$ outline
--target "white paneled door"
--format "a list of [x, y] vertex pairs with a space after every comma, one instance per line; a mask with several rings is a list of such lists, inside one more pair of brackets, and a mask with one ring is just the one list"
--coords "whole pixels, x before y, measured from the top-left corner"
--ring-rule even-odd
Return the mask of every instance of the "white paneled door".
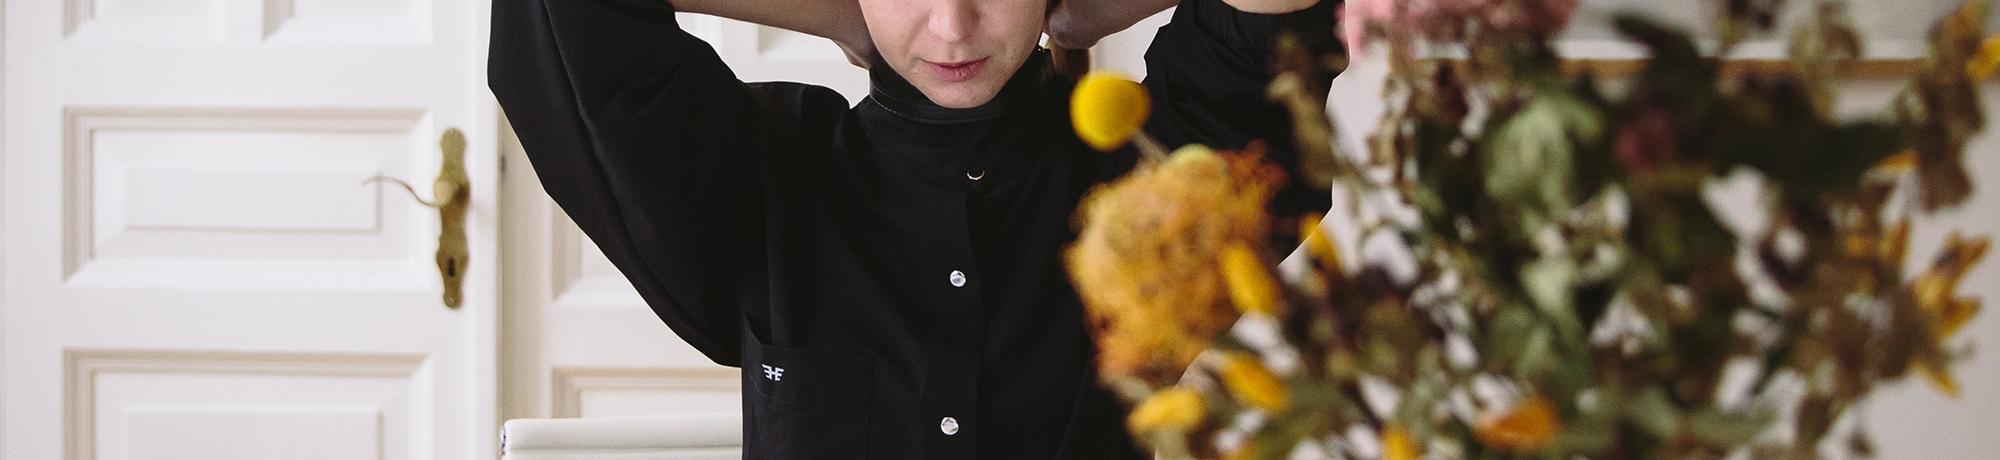
[[[493, 459], [497, 442], [498, 115], [483, 82], [487, 5], [480, 0], [4, 0], [4, 280], [0, 280], [3, 344], [0, 456], [9, 459]], [[470, 138], [465, 162], [471, 185], [463, 302], [456, 310], [443, 305], [441, 275], [433, 257], [440, 228], [439, 212], [420, 206], [399, 188], [362, 182], [377, 173], [413, 180], [426, 195], [440, 164], [439, 137], [453, 127]]]

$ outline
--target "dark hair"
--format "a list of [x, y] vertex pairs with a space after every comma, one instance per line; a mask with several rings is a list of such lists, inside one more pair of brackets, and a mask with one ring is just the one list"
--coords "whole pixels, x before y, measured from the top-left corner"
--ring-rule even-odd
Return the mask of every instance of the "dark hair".
[[[1056, 73], [1073, 79], [1079, 78], [1090, 70], [1091, 64], [1089, 49], [1067, 49], [1050, 44], [1049, 48], [1050, 60], [1050, 70]], [[1063, 0], [1049, 0], [1045, 12], [1045, 17], [1053, 14], [1055, 9]]]

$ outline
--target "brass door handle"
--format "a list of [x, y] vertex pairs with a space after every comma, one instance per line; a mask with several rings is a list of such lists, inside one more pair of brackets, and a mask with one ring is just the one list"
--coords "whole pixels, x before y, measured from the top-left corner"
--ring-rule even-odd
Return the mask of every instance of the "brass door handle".
[[363, 185], [386, 181], [399, 185], [421, 204], [439, 210], [440, 232], [435, 258], [444, 286], [442, 301], [447, 307], [455, 309], [461, 304], [463, 279], [469, 255], [469, 249], [465, 227], [465, 221], [469, 205], [470, 182], [464, 163], [466, 140], [461, 131], [450, 127], [441, 135], [440, 146], [443, 157], [439, 173], [433, 184], [433, 200], [423, 200], [408, 182], [392, 177], [377, 175], [363, 181]]

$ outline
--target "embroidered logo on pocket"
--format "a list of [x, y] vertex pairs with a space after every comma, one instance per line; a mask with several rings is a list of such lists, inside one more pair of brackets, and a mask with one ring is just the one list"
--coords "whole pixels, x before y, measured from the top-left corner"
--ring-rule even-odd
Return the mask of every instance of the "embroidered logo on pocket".
[[785, 369], [781, 367], [775, 367], [767, 364], [762, 366], [763, 371], [767, 379], [774, 382], [783, 380], [782, 379]]

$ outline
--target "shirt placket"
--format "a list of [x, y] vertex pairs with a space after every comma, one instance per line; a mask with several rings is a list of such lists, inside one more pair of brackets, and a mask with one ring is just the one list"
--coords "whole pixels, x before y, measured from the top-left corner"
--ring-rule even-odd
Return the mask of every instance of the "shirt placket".
[[981, 416], [977, 413], [983, 342], [985, 325], [981, 295], [983, 281], [975, 261], [964, 191], [955, 191], [956, 199], [946, 200], [938, 224], [928, 279], [937, 304], [934, 326], [927, 331], [926, 370], [926, 385], [923, 397], [928, 421], [935, 423], [925, 438], [926, 458], [975, 458]]

